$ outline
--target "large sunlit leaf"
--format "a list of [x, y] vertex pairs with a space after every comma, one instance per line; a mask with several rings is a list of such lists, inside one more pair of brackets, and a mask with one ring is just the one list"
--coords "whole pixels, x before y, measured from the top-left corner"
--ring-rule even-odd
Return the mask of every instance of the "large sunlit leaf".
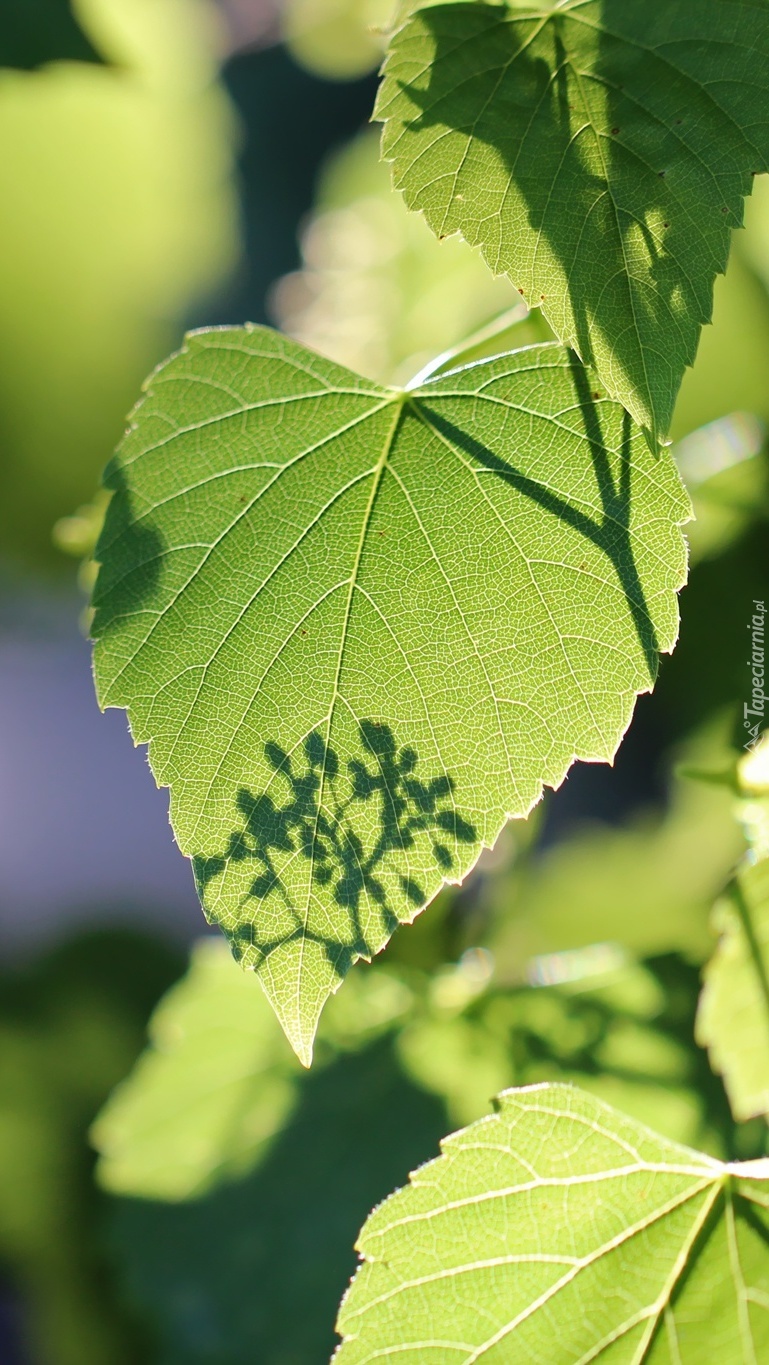
[[457, 231], [480, 248], [493, 271], [508, 274], [529, 303], [540, 306], [557, 334], [596, 367], [603, 383], [647, 429], [665, 435], [684, 369], [693, 362], [701, 325], [710, 319], [714, 278], [726, 265], [731, 229], [739, 224], [753, 174], [769, 168], [769, 6], [760, 0], [566, 0], [543, 6], [453, 3], [428, 6], [415, 13], [392, 39], [376, 113], [385, 122], [384, 155], [394, 163], [395, 183], [441, 237]]
[[410, 1182], [369, 1217], [358, 1242], [364, 1261], [341, 1307], [338, 1328], [345, 1340], [334, 1360], [343, 1365], [395, 1358], [407, 1365], [470, 1365], [474, 1362], [544, 1361], [556, 1365], [599, 1361], [619, 1365], [695, 1365], [716, 1359], [734, 1365], [754, 1365], [769, 1353], [769, 1161], [725, 1164], [660, 1137], [583, 1092], [561, 1085], [542, 1085], [501, 1095], [499, 1112], [445, 1139], [441, 1156], [412, 1175]]
[[668, 453], [653, 454], [625, 411], [604, 396], [572, 355], [556, 344], [536, 346], [450, 372], [409, 393], [379, 388], [267, 329], [249, 327], [194, 333], [183, 352], [155, 373], [107, 479], [114, 492], [97, 554], [102, 565], [95, 595], [96, 674], [101, 705], [127, 707], [136, 742], [148, 742], [157, 782], [171, 786], [171, 817], [181, 848], [192, 857], [206, 913], [225, 930], [244, 965], [256, 969], [290, 1039], [306, 1062], [322, 1005], [355, 960], [378, 952], [399, 922], [412, 920], [446, 880], [460, 881], [509, 816], [525, 814], [547, 785], [558, 785], [574, 758], [610, 759], [631, 716], [635, 694], [653, 685], [659, 653], [674, 643], [686, 552], [679, 526], [689, 506]]
[[704, 986], [700, 1002], [697, 1024], [698, 1041], [708, 1048], [711, 1062], [715, 1070], [722, 1073], [734, 1116], [741, 1121], [769, 1112], [769, 859], [741, 870], [715, 907], [714, 922], [722, 938], [704, 973]]

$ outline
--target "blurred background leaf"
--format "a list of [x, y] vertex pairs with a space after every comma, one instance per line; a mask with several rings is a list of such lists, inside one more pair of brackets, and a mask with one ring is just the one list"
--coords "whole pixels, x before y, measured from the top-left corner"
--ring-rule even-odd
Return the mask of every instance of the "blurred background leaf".
[[345, 80], [360, 76], [375, 69], [380, 65], [385, 49], [385, 36], [395, 8], [394, 0], [287, 0], [284, 11], [283, 30], [289, 50], [298, 62], [312, 72], [330, 79]]
[[[392, 191], [389, 168], [379, 160], [379, 134], [371, 129], [329, 161], [320, 181], [316, 208], [302, 235], [303, 269], [282, 279], [271, 294], [271, 312], [281, 328], [303, 343], [381, 383], [404, 384], [427, 363], [521, 300], [508, 280], [492, 278], [478, 253], [457, 237], [438, 242], [420, 215], [409, 213], [401, 196]], [[525, 315], [513, 338], [489, 348], [489, 353], [551, 337], [539, 314]]]
[[[741, 826], [747, 848], [734, 877], [715, 904], [712, 923], [720, 941], [703, 971], [703, 983], [694, 1033], [699, 1044], [708, 1048], [713, 1071], [722, 1074], [735, 1119], [742, 1120], [769, 1115], [769, 730], [745, 752], [736, 765], [731, 781], [740, 798], [735, 804], [735, 815]], [[763, 650], [763, 624], [753, 636]], [[763, 623], [763, 613], [752, 620]]]
[[56, 62], [35, 72], [0, 70], [0, 136], [4, 149], [0, 172], [0, 388], [0, 538], [5, 556], [52, 563], [51, 526], [93, 494], [106, 454], [120, 436], [124, 418], [147, 371], [174, 342], [179, 319], [234, 268], [237, 248], [236, 211], [232, 178], [235, 123], [210, 51], [211, 12], [193, 0], [80, 0], [77, 19], [113, 65]]
[[80, 25], [72, 10], [70, 0], [0, 0], [0, 66], [31, 70], [53, 61], [74, 61], [99, 62], [103, 60]]
[[[126, 932], [100, 931], [71, 940], [22, 973], [4, 973], [0, 979], [0, 1161], [4, 1174], [0, 1187], [0, 1266], [28, 1308], [18, 1332], [30, 1359], [45, 1365], [121, 1365], [142, 1360], [142, 1334], [121, 1307], [100, 1240], [105, 1202], [91, 1184], [91, 1158], [84, 1140], [88, 1125], [113, 1086], [127, 1072], [140, 1048], [147, 1015], [158, 996], [179, 972], [179, 956], [153, 939]], [[0, 1338], [1, 1358], [13, 1360], [11, 1343]]]

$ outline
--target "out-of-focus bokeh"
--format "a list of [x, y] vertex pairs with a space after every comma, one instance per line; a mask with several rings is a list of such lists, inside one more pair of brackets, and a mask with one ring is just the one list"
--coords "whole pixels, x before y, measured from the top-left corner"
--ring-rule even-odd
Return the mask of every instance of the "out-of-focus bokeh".
[[377, 0], [5, 0], [0, 6], [0, 1012], [0, 1361], [7, 1365], [318, 1365], [332, 1352], [335, 1305], [354, 1266], [353, 1239], [368, 1209], [436, 1149], [439, 1136], [486, 1111], [490, 1095], [506, 1085], [562, 1076], [577, 1081], [667, 1133], [720, 1154], [754, 1156], [766, 1150], [765, 1124], [734, 1124], [721, 1084], [693, 1040], [700, 967], [712, 948], [711, 909], [737, 858], [767, 835], [767, 793], [739, 786], [742, 704], [749, 695], [745, 640], [753, 600], [769, 593], [767, 425], [769, 421], [769, 180], [758, 180], [694, 368], [684, 380], [672, 436], [696, 511], [679, 646], [638, 711], [614, 766], [580, 765], [528, 821], [513, 824], [463, 888], [445, 893], [369, 968], [357, 967], [325, 1015], [315, 1070], [301, 1074], [253, 984], [205, 933], [188, 866], [171, 839], [166, 803], [118, 712], [100, 716], [93, 696], [85, 613], [90, 554], [104, 506], [98, 480], [147, 372], [179, 343], [186, 327], [250, 320], [275, 324], [313, 348], [376, 379], [401, 384], [434, 360], [443, 366], [546, 337], [544, 322], [458, 238], [439, 242], [393, 191], [369, 119], [393, 5]]

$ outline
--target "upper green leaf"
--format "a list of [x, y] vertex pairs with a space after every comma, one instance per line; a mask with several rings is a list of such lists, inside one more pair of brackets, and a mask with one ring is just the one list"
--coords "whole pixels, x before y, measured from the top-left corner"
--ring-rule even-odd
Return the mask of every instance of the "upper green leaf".
[[531, 306], [540, 306], [556, 333], [597, 369], [603, 384], [650, 433], [665, 436], [684, 369], [694, 360], [701, 325], [710, 319], [714, 278], [726, 265], [731, 229], [741, 223], [743, 199], [750, 191], [752, 175], [769, 167], [769, 5], [763, 0], [566, 0], [554, 7], [451, 3], [424, 7], [411, 16], [391, 42], [376, 113], [385, 123], [383, 150], [410, 207], [421, 210], [438, 236], [458, 232], [480, 247], [492, 271], [509, 275]]
[[676, 592], [684, 579], [686, 498], [668, 453], [653, 454], [620, 406], [602, 396], [574, 356], [555, 344], [537, 346], [458, 369], [405, 393], [380, 388], [263, 328], [194, 333], [183, 352], [155, 374], [107, 479], [114, 493], [97, 553], [101, 566], [95, 597], [96, 677], [101, 704], [126, 706], [136, 742], [147, 742], [157, 782], [170, 785], [172, 822], [182, 849], [193, 856], [206, 913], [224, 928], [245, 965], [256, 969], [293, 1045], [307, 1062], [320, 1008], [355, 960], [379, 951], [399, 922], [412, 920], [446, 880], [460, 881], [509, 816], [525, 814], [547, 785], [558, 785], [574, 758], [610, 759], [630, 718], [635, 694], [653, 685], [659, 651], [672, 648], [677, 628]]
[[474, 1362], [548, 1361], [548, 1365], [583, 1365], [598, 1360], [613, 1365], [704, 1365], [709, 1361], [754, 1365], [769, 1354], [769, 1161], [725, 1164], [659, 1137], [590, 1096], [560, 1084], [503, 1093], [499, 1113], [445, 1139], [442, 1156], [424, 1167], [370, 1216], [358, 1241], [364, 1262], [343, 1302], [337, 1327], [345, 1339], [334, 1360], [343, 1365], [392, 1358], [421, 1365], [470, 1365]]
[[714, 920], [722, 938], [704, 973], [704, 985], [697, 1018], [697, 1039], [708, 1050], [713, 1068], [723, 1075], [733, 1113], [739, 1121], [769, 1113], [769, 859], [742, 869], [716, 906]]

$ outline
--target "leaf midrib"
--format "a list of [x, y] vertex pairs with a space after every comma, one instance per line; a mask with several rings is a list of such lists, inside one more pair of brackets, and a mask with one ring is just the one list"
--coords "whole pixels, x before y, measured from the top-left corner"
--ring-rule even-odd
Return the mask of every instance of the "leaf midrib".
[[[373, 470], [372, 486], [361, 524], [361, 530], [351, 571], [341, 630], [332, 694], [326, 725], [326, 748], [330, 746], [333, 721], [340, 694], [339, 687], [347, 642], [352, 603], [371, 519], [383, 477], [402, 416], [406, 395], [400, 391], [394, 391], [389, 400], [394, 409], [393, 418], [377, 463]], [[325, 753], [320, 773], [314, 833], [311, 847], [310, 874], [307, 880], [307, 892], [303, 915], [304, 933], [300, 940], [295, 996], [296, 1018], [301, 1024], [301, 994], [303, 983], [304, 961], [312, 893], [312, 880], [315, 864], [315, 850], [318, 844], [319, 824], [322, 815], [327, 773], [327, 761]], [[310, 1044], [308, 1066], [312, 1056]], [[306, 1031], [302, 1029], [303, 1040]]]

